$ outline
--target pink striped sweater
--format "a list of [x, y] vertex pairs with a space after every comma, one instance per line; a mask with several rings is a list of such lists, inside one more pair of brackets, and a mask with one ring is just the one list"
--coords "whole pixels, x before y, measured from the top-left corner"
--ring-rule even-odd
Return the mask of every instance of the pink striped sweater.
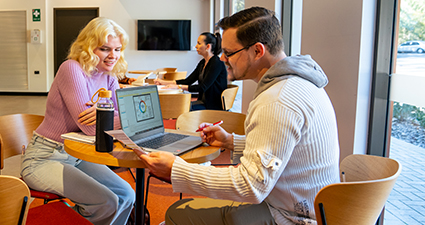
[[[93, 94], [102, 87], [112, 91], [112, 98], [115, 108], [115, 117], [118, 118], [117, 103], [115, 93], [115, 89], [120, 88], [116, 78], [106, 74], [94, 72], [90, 78], [85, 73], [78, 62], [73, 60], [67, 60], [60, 66], [52, 85], [47, 98], [45, 117], [42, 123], [36, 130], [38, 134], [59, 142], [63, 143], [60, 134], [77, 131], [81, 131], [88, 135], [95, 135], [95, 125], [89, 126], [83, 125], [78, 122], [78, 115], [89, 107], [84, 104], [89, 102]], [[115, 127], [117, 127], [116, 121], [120, 121], [115, 118]]]

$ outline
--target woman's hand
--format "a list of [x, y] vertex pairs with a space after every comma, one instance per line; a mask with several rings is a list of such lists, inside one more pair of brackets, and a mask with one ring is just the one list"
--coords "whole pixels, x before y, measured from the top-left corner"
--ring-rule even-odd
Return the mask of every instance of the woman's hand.
[[86, 103], [87, 106], [91, 106], [90, 107], [79, 114], [79, 117], [78, 122], [84, 125], [90, 126], [96, 124], [96, 105], [90, 101]]
[[159, 85], [163, 85], [161, 84], [165, 81], [164, 80], [157, 78], [154, 79], [154, 84]]
[[157, 78], [155, 80], [154, 78], [154, 83], [157, 85], [176, 85], [176, 82], [173, 80], [164, 80]]
[[202, 123], [199, 127], [204, 129], [201, 131], [201, 135], [202, 141], [212, 146], [216, 146], [225, 148], [226, 149], [233, 150], [234, 147], [233, 142], [233, 135], [225, 131], [220, 125], [212, 126], [212, 124], [206, 123]]
[[135, 78], [129, 78], [127, 82], [129, 84], [131, 84], [138, 79]]
[[164, 87], [162, 88], [165, 89], [179, 89], [179, 86], [174, 84], [169, 84]]

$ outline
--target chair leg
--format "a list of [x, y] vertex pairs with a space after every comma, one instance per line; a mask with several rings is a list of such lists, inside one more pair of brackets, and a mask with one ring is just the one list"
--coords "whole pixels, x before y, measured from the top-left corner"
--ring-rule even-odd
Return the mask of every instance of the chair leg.
[[323, 225], [327, 225], [327, 223], [325, 213], [324, 207], [322, 203], [319, 203], [320, 214], [322, 222]]
[[148, 196], [149, 188], [150, 179], [152, 175], [148, 174], [150, 175], [147, 177], [146, 189], [145, 198], [145, 204], [144, 204], [147, 209]]
[[[149, 176], [147, 178], [146, 188], [145, 199], [145, 208], [147, 208], [148, 195], [149, 191], [149, 187], [150, 179], [152, 176], [150, 173]], [[180, 197], [180, 201], [182, 198], [182, 193], [180, 193], [179, 195]]]
[[128, 168], [129, 171], [134, 180], [135, 182], [136, 180], [136, 179], [131, 169], [132, 168]]
[[23, 203], [22, 204], [19, 218], [18, 225], [21, 225], [23, 221], [27, 205], [28, 199], [28, 198], [26, 195], [23, 200]]

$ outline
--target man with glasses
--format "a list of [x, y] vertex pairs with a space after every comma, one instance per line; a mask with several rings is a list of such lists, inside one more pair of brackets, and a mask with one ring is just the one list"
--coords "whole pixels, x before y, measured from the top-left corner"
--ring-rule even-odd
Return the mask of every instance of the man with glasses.
[[232, 150], [234, 162], [241, 163], [236, 167], [216, 168], [187, 163], [180, 158], [166, 153], [152, 153], [148, 155], [139, 155], [147, 164], [151, 172], [160, 177], [171, 180], [174, 192], [182, 192], [210, 197], [197, 199], [183, 199], [173, 204], [168, 210], [166, 216], [166, 224], [315, 224], [314, 199], [317, 192], [326, 185], [339, 182], [339, 149], [336, 120], [333, 107], [328, 96], [323, 88], [328, 82], [326, 76], [318, 64], [308, 56], [286, 56], [283, 50], [283, 41], [279, 22], [272, 11], [259, 7], [252, 7], [220, 20], [219, 25], [223, 30], [222, 48], [223, 52], [221, 59], [228, 66], [228, 78], [232, 80], [251, 79], [258, 83], [253, 99], [249, 106], [245, 124], [245, 136], [227, 133], [219, 126], [209, 126], [201, 124], [203, 140], [209, 144]]

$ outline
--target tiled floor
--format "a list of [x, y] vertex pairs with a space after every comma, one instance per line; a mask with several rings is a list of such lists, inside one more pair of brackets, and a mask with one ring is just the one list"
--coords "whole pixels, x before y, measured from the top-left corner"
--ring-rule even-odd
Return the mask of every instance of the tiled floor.
[[421, 148], [398, 139], [392, 138], [391, 141], [391, 146], [390, 157], [399, 160], [402, 165], [402, 170], [393, 190], [391, 193], [386, 205], [385, 219], [384, 225], [398, 225], [425, 224], [425, 166], [425, 149]]
[[[425, 155], [425, 149], [418, 147], [397, 139], [393, 138], [391, 144], [391, 150], [390, 157], [397, 159], [402, 163], [402, 171], [399, 177], [386, 205], [385, 221], [384, 225], [425, 224]], [[44, 115], [46, 96], [10, 96], [0, 95], [0, 116], [3, 115], [18, 113], [26, 113]], [[235, 103], [236, 108], [240, 110], [240, 101], [239, 104]]]

